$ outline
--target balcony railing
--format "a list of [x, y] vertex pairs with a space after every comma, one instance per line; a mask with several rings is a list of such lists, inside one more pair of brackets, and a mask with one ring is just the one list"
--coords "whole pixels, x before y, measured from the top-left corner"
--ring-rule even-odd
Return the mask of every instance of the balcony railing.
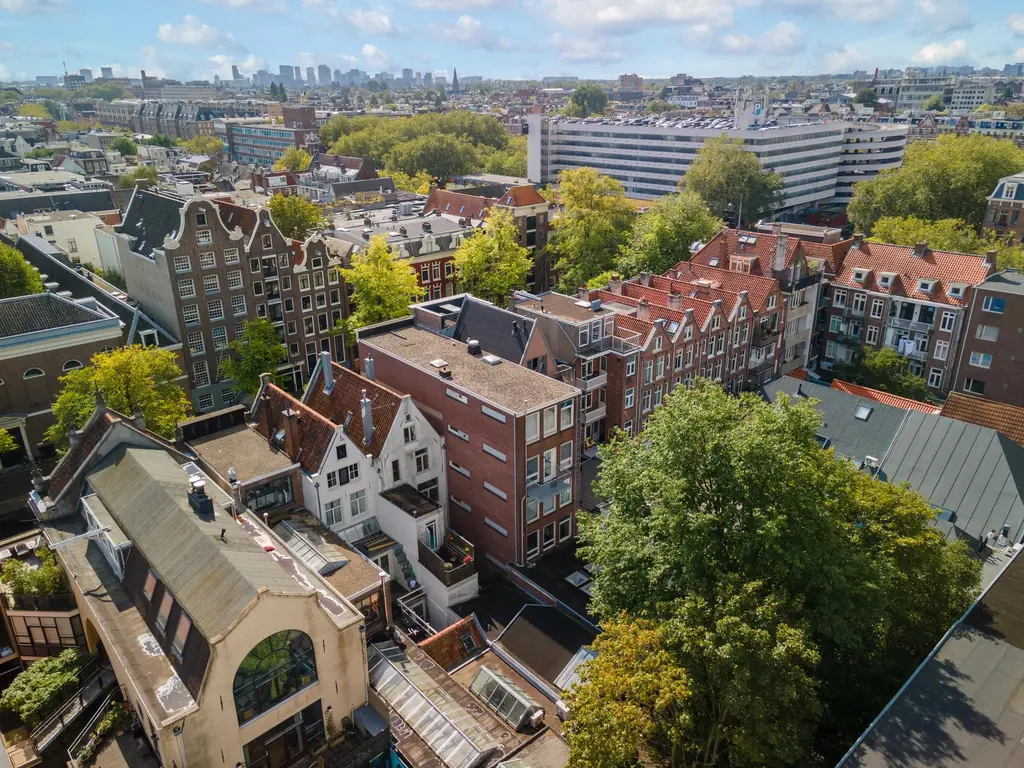
[[791, 321], [799, 319], [809, 314], [813, 308], [813, 306], [811, 302], [806, 301], [790, 308], [787, 314], [787, 321], [791, 322]]
[[762, 333], [760, 330], [755, 333], [752, 342], [752, 346], [756, 348], [766, 347], [773, 343], [777, 342], [779, 338], [779, 330], [775, 329]]
[[443, 541], [436, 552], [432, 550], [422, 541], [418, 541], [418, 558], [420, 563], [446, 586], [451, 587], [472, 576], [475, 572], [475, 549], [472, 544], [452, 530], [447, 530]]
[[584, 424], [589, 424], [599, 420], [606, 416], [607, 408], [606, 404], [602, 404], [597, 407], [583, 413], [583, 420]]
[[79, 609], [72, 594], [26, 596], [6, 594], [7, 603], [9, 610], [28, 611], [43, 611], [54, 612], [65, 611], [69, 612]]
[[885, 326], [915, 332], [923, 332], [927, 333], [933, 331], [934, 323], [926, 323], [916, 322], [895, 316], [891, 316], [886, 319]]
[[842, 316], [845, 318], [863, 318], [865, 313], [865, 308], [863, 307], [857, 308], [852, 306], [848, 306], [843, 309]]
[[584, 357], [588, 357], [600, 354], [604, 352], [611, 351], [623, 353], [627, 353], [635, 351], [639, 348], [639, 334], [634, 334], [637, 340], [629, 339], [624, 339], [617, 336], [605, 336], [599, 339], [580, 346], [577, 350], [578, 355]]
[[581, 377], [578, 382], [578, 386], [585, 392], [600, 388], [606, 385], [608, 380], [608, 375], [605, 370], [587, 378]]

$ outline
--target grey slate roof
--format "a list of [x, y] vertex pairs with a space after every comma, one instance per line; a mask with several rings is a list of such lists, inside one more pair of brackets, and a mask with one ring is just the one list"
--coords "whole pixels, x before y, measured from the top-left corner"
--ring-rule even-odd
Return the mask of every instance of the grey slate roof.
[[[1009, 200], [1024, 201], [1024, 174], [1016, 174], [1016, 175], [1005, 177], [1001, 179], [989, 200]], [[1018, 184], [1015, 194], [1012, 198], [1005, 198], [1004, 193], [1005, 187], [1007, 182]]]
[[1020, 295], [1024, 295], [1024, 276], [1016, 269], [1005, 269], [988, 277], [982, 283], [977, 286], [977, 290]]
[[0, 300], [0, 337], [9, 337], [105, 320], [101, 315], [64, 298], [48, 293], [8, 298]]
[[592, 645], [598, 633], [585, 626], [554, 607], [543, 605], [525, 605], [495, 642], [529, 667], [553, 687], [556, 679], [582, 647]]
[[0, 193], [0, 218], [15, 219], [18, 213], [27, 214], [56, 210], [76, 210], [84, 212], [113, 211], [118, 208], [109, 188], [99, 190], [74, 190], [46, 193], [24, 193], [18, 192]]
[[383, 177], [369, 179], [345, 182], [336, 182], [332, 184], [332, 190], [335, 198], [341, 198], [359, 193], [374, 192], [390, 193], [395, 191], [395, 186], [391, 177]]
[[479, 341], [484, 352], [494, 354], [510, 362], [518, 364], [522, 361], [534, 324], [533, 320], [468, 296], [462, 302], [453, 337], [465, 343], [472, 339]]
[[[264, 585], [276, 593], [305, 594], [306, 590], [253, 540], [215, 500], [213, 515], [199, 516], [188, 504], [189, 474], [168, 453], [160, 449], [133, 447], [123, 443], [88, 472], [88, 480], [105, 507], [206, 638], [211, 639], [225, 633]], [[222, 528], [227, 530], [224, 540], [219, 537]]]
[[147, 256], [155, 249], [162, 248], [166, 236], [176, 234], [181, 224], [180, 210], [183, 205], [182, 200], [142, 189], [137, 189], [125, 214], [122, 224], [117, 227], [117, 231], [136, 238], [132, 247], [133, 251]]

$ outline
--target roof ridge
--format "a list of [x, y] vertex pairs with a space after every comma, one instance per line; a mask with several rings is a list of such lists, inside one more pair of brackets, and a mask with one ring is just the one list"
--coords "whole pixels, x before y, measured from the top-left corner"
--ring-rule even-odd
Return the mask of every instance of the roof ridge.
[[321, 414], [272, 382], [268, 383], [268, 389], [287, 400], [291, 401], [291, 407], [296, 407], [297, 410], [311, 414], [318, 420], [334, 429], [339, 426], [326, 417]]

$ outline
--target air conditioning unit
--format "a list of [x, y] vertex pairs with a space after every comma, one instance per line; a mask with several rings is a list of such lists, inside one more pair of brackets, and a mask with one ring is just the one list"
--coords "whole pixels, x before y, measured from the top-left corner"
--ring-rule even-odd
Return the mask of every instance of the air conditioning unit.
[[540, 727], [543, 723], [544, 715], [544, 709], [538, 709], [530, 715], [529, 720], [531, 728], [536, 729]]
[[564, 701], [559, 699], [559, 700], [555, 702], [556, 710], [557, 715], [560, 720], [564, 721], [568, 718], [569, 714], [569, 709], [567, 705]]
[[865, 464], [867, 467], [877, 469], [880, 465], [880, 461], [878, 458], [871, 456], [865, 456]]

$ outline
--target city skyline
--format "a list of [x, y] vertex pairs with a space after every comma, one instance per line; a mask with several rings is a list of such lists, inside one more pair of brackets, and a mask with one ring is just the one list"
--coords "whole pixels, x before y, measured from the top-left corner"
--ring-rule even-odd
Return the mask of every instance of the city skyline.
[[[653, 78], [684, 71], [700, 76], [758, 74], [807, 74], [946, 64], [1001, 68], [1005, 62], [1024, 60], [1024, 15], [1011, 0], [884, 0], [867, 6], [850, 0], [785, 0], [772, 6], [757, 0], [535, 0], [514, 10], [490, 0], [406, 0], [390, 4], [344, 4], [336, 0], [191, 0], [172, 6], [127, 4], [121, 0], [73, 6], [65, 0], [0, 0], [0, 80], [24, 80], [68, 71], [111, 67], [116, 75], [137, 77], [139, 72], [182, 79], [230, 79], [233, 64], [246, 76], [261, 68], [274, 72], [281, 63], [336, 69], [399, 72], [403, 68], [448, 74], [456, 67], [463, 73], [495, 78], [532, 79], [563, 74], [608, 80], [625, 70]], [[329, 23], [310, 25], [314, 17]]]

